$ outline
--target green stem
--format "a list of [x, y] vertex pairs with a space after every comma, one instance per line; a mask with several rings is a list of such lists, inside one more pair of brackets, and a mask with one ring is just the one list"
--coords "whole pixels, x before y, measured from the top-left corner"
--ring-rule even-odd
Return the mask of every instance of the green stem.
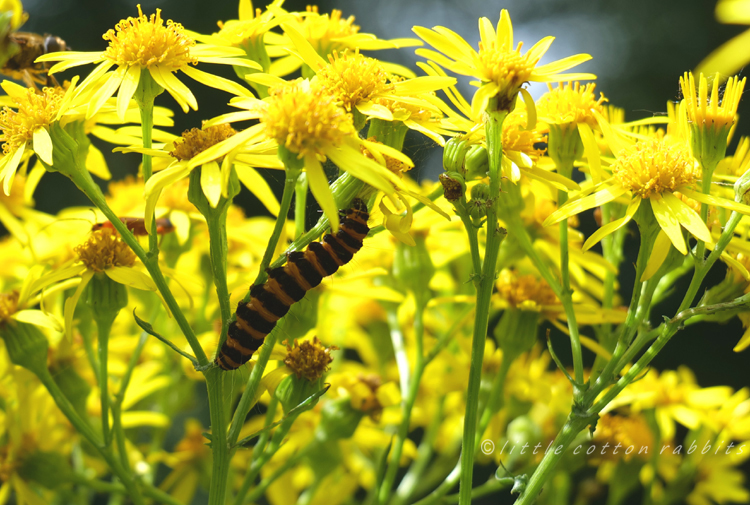
[[285, 225], [295, 190], [296, 183], [301, 171], [297, 168], [286, 165], [286, 173], [285, 182], [280, 209], [273, 231], [261, 261], [258, 274], [252, 285], [262, 284], [267, 278], [267, 270], [272, 259], [281, 234]]
[[[141, 78], [144, 82], [140, 84], [139, 88], [140, 93], [136, 93], [136, 100], [139, 107], [142, 130], [142, 145], [144, 149], [152, 149], [153, 117], [154, 100], [156, 95], [143, 89], [148, 87], [151, 78], [149, 71], [144, 69], [141, 74]], [[152, 228], [149, 234], [149, 253], [152, 255], [158, 255], [158, 236], [156, 233], [156, 224], [154, 219], [152, 219]], [[142, 156], [142, 170], [145, 183], [152, 177], [152, 156], [144, 153]]]
[[305, 231], [306, 219], [306, 207], [308, 187], [309, 186], [306, 174], [304, 173], [299, 175], [295, 188], [295, 240], [299, 239]]
[[[491, 295], [495, 281], [497, 261], [500, 246], [505, 235], [504, 230], [498, 228], [497, 203], [488, 209], [487, 218], [487, 235], [484, 262], [478, 289], [474, 329], [472, 341], [471, 359], [460, 463], [461, 467], [460, 477], [459, 502], [463, 505], [468, 505], [471, 501], [472, 480], [477, 427], [479, 398], [483, 358], [488, 326]], [[502, 126], [508, 111], [493, 111], [497, 97], [489, 102], [486, 132], [489, 156], [490, 195], [494, 198], [501, 198], [501, 193]]]
[[[710, 194], [710, 191], [712, 179], [712, 175], [718, 163], [718, 158], [717, 161], [713, 166], [704, 166], [705, 162], [701, 162], [701, 167], [703, 176], [702, 183], [702, 194]], [[703, 263], [705, 252], [705, 242], [698, 240], [695, 259], [697, 266]], [[703, 223], [707, 222], [709, 208], [707, 203], [701, 203], [701, 207], [700, 216]]]
[[226, 338], [227, 331], [233, 312], [230, 302], [230, 295], [227, 283], [227, 244], [226, 221], [227, 214], [226, 209], [222, 212], [211, 213], [206, 218], [209, 235], [210, 257], [213, 279], [219, 304], [222, 324], [222, 329], [219, 344], [219, 349]]
[[128, 386], [132, 376], [133, 371], [139, 360], [143, 349], [148, 339], [148, 333], [142, 332], [137, 345], [130, 357], [125, 373], [122, 377], [118, 391], [115, 395], [111, 407], [113, 415], [113, 429], [116, 439], [121, 462], [125, 468], [130, 469], [130, 464], [126, 448], [125, 437], [121, 419], [122, 406]]
[[219, 367], [213, 367], [205, 372], [206, 382], [208, 393], [211, 428], [212, 472], [208, 505], [225, 505], [228, 482], [230, 455], [229, 446], [227, 442], [227, 431], [228, 421], [226, 405], [227, 395], [224, 373]]
[[102, 433], [105, 447], [111, 447], [112, 435], [109, 424], [109, 392], [108, 388], [109, 384], [108, 375], [108, 344], [112, 325], [114, 321], [114, 317], [96, 317], [95, 315], [98, 333], [98, 352], [100, 397]]
[[278, 329], [278, 324], [271, 333], [267, 335], [261, 348], [258, 355], [258, 359], [251, 372], [246, 386], [239, 403], [234, 413], [230, 427], [228, 437], [228, 445], [233, 448], [237, 441], [246, 417], [252, 407], [262, 376], [276, 342]]
[[399, 468], [403, 447], [408, 435], [411, 413], [415, 404], [425, 364], [423, 345], [424, 327], [424, 312], [426, 308], [426, 297], [417, 297], [417, 304], [414, 321], [414, 335], [416, 351], [414, 370], [412, 375], [408, 382], [409, 386], [405, 397], [402, 402], [402, 415], [400, 424], [392, 447], [391, 456], [378, 496], [378, 502], [385, 505], [390, 498], [394, 481]]
[[208, 359], [184, 314], [181, 310], [169, 288], [163, 275], [158, 265], [158, 258], [151, 256], [144, 251], [136, 238], [127, 227], [109, 207], [99, 188], [91, 180], [91, 185], [77, 185], [109, 220], [118, 232], [123, 240], [143, 263], [153, 280], [191, 348], [200, 365], [204, 366], [209, 363]]
[[[513, 485], [514, 481], [513, 477], [500, 478], [502, 479], [493, 478], [484, 484], [472, 489], [471, 498], [480, 498], [491, 494]], [[443, 503], [450, 504], [455, 503], [459, 503], [459, 494], [448, 496], [443, 499]]]
[[310, 446], [309, 445], [304, 448], [293, 455], [278, 467], [272, 474], [265, 478], [249, 494], [246, 501], [253, 503], [258, 501], [263, 495], [271, 484], [288, 471], [306, 454]]
[[429, 463], [433, 453], [433, 448], [441, 425], [443, 421], [444, 407], [444, 397], [438, 398], [438, 403], [431, 421], [427, 428], [418, 448], [416, 456], [407, 473], [401, 481], [392, 500], [389, 505], [405, 505], [412, 496], [414, 491]]
[[128, 494], [135, 505], [144, 505], [140, 491], [135, 481], [99, 438], [88, 423], [79, 417], [78, 413], [59, 388], [47, 368], [42, 368], [37, 375], [52, 397], [58, 407], [74, 427], [88, 442], [92, 444], [107, 463], [115, 476], [120, 479]]

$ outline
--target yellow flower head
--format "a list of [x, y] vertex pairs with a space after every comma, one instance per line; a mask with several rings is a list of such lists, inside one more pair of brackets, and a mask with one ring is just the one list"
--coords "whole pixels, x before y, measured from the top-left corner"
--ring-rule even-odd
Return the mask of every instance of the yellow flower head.
[[480, 113], [486, 109], [490, 99], [497, 96], [499, 101], [497, 105], [499, 110], [511, 110], [516, 96], [525, 82], [557, 82], [565, 80], [584, 80], [596, 78], [591, 74], [563, 74], [559, 73], [591, 59], [590, 55], [580, 54], [538, 67], [536, 66], [555, 38], [545, 37], [524, 54], [521, 53], [522, 43], [515, 45], [511, 20], [507, 10], [503, 9], [496, 30], [488, 18], [480, 18], [479, 27], [481, 39], [478, 52], [457, 34], [447, 28], [438, 26], [431, 30], [421, 27], [414, 27], [414, 32], [440, 52], [418, 48], [417, 53], [458, 74], [476, 77], [481, 81], [472, 83], [480, 87], [471, 102], [472, 117], [478, 117]]
[[575, 124], [586, 123], [593, 127], [598, 125], [593, 111], [605, 114], [603, 103], [607, 101], [602, 93], [597, 100], [594, 92], [596, 85], [592, 83], [581, 86], [579, 82], [565, 84], [561, 83], [555, 89], [548, 83], [549, 91], [540, 98], [536, 105], [539, 116], [546, 122], [557, 124], [571, 123]]
[[671, 142], [665, 139], [648, 139], [637, 143], [629, 147], [618, 156], [617, 160], [612, 166], [612, 172], [617, 183], [625, 189], [642, 198], [648, 198], [653, 194], [660, 194], [666, 192], [673, 193], [681, 187], [693, 183], [701, 177], [701, 173], [689, 151], [688, 147], [681, 143]]
[[319, 14], [318, 6], [312, 6], [308, 5], [306, 8], [307, 16], [299, 17], [299, 28], [305, 36], [308, 41], [313, 45], [318, 53], [324, 55], [329, 53], [335, 49], [339, 48], [343, 49], [347, 47], [337, 44], [337, 40], [355, 35], [359, 32], [360, 27], [354, 23], [355, 17], [352, 15], [346, 18], [342, 18], [342, 11], [333, 8], [330, 14]]
[[219, 21], [218, 24], [220, 31], [215, 35], [235, 46], [243, 46], [249, 42], [253, 43], [257, 40], [261, 40], [262, 36], [279, 23], [278, 18], [274, 19], [275, 15], [274, 11], [268, 7], [280, 8], [285, 0], [274, 0], [267, 8], [265, 12], [260, 7], [253, 10], [252, 3], [247, 0], [241, 0], [239, 4], [239, 19], [231, 20], [225, 22]]
[[[400, 160], [383, 154], [383, 160], [384, 158], [386, 168], [401, 178], [404, 172], [409, 171], [412, 167]], [[360, 148], [363, 155], [367, 158], [376, 160], [376, 158], [363, 144]], [[375, 137], [371, 137], [367, 139], [370, 142], [378, 144], [383, 144], [377, 141]]]
[[179, 160], [189, 160], [211, 147], [231, 137], [237, 133], [230, 125], [226, 124], [220, 124], [222, 125], [210, 126], [203, 129], [195, 128], [183, 132], [181, 140], [176, 141], [170, 155]]
[[337, 350], [337, 346], [326, 347], [321, 344], [316, 336], [312, 341], [305, 341], [300, 344], [295, 339], [294, 346], [286, 345], [287, 349], [287, 354], [283, 362], [292, 370], [298, 378], [305, 378], [312, 382], [316, 381], [325, 374], [333, 360], [333, 358], [330, 354], [332, 350]]
[[10, 316], [16, 312], [18, 308], [19, 298], [19, 292], [15, 290], [9, 293], [4, 293], [0, 294], [0, 324], [7, 322], [10, 318]]
[[312, 154], [323, 154], [327, 148], [340, 146], [346, 138], [355, 134], [351, 115], [337, 105], [335, 97], [327, 93], [323, 87], [313, 81], [299, 79], [294, 81], [269, 89], [269, 103], [261, 118], [261, 122], [265, 124], [267, 136], [275, 140], [291, 152], [298, 154], [300, 158]]
[[550, 286], [543, 280], [531, 274], [527, 275], [519, 275], [517, 271], [506, 269], [500, 273], [497, 283], [497, 288], [500, 295], [506, 301], [514, 308], [521, 310], [530, 310], [539, 311], [543, 306], [556, 305], [560, 303]]
[[527, 129], [527, 112], [523, 109], [518, 108], [508, 115], [503, 123], [503, 128], [502, 137], [504, 154], [508, 155], [508, 152], [523, 153], [532, 160], [536, 160], [544, 153], [544, 149], [540, 149], [536, 146], [545, 142], [543, 132], [537, 129]]
[[699, 77], [699, 83], [696, 91], [696, 80], [692, 72], [687, 72], [680, 79], [680, 86], [687, 106], [686, 108], [689, 122], [696, 128], [728, 129], [734, 124], [739, 103], [745, 86], [746, 78], [740, 80], [737, 76], [729, 78], [723, 90], [719, 89], [720, 79], [719, 74], [715, 75], [710, 96], [708, 94], [708, 85], [706, 77], [701, 73]]
[[[641, 451], [641, 447], [647, 447], [650, 453], [654, 442], [652, 431], [643, 416], [637, 414], [628, 416], [605, 414], [598, 420], [594, 440], [601, 443], [607, 442], [612, 446], [619, 444], [624, 448], [616, 454], [612, 451], [603, 452], [606, 459], [622, 459], [627, 461], [641, 454], [640, 458], [649, 458], [649, 454]], [[628, 454], [624, 451], [631, 446], [635, 449]]]
[[0, 113], [0, 139], [3, 143], [3, 154], [7, 156], [34, 139], [35, 132], [40, 128], [48, 127], [57, 117], [65, 91], [59, 87], [46, 87], [40, 93], [32, 88], [27, 88], [23, 96], [13, 96], [13, 100], [17, 107], [17, 112], [5, 106]]
[[345, 51], [340, 55], [336, 50], [328, 57], [330, 64], [323, 67], [317, 72], [317, 78], [328, 93], [336, 97], [347, 112], [351, 112], [355, 105], [364, 101], [369, 101], [374, 95], [392, 92], [395, 87], [389, 80], [389, 75], [378, 60], [362, 56], [357, 50], [353, 53]]
[[87, 268], [95, 272], [101, 272], [113, 267], [131, 267], [135, 264], [136, 256], [127, 244], [123, 242], [115, 232], [108, 228], [102, 228], [102, 229], [92, 232], [91, 237], [83, 244], [75, 248], [76, 253]]
[[170, 20], [165, 25], [159, 8], [150, 17], [144, 16], [139, 3], [138, 7], [138, 17], [129, 17], [119, 22], [114, 29], [108, 30], [102, 37], [110, 43], [103, 54], [104, 58], [119, 66], [137, 65], [141, 67], [150, 67], [154, 65], [160, 65], [171, 71], [180, 69], [190, 64], [197, 64], [198, 60], [190, 55], [190, 48], [195, 45], [195, 41], [185, 33], [183, 26]]

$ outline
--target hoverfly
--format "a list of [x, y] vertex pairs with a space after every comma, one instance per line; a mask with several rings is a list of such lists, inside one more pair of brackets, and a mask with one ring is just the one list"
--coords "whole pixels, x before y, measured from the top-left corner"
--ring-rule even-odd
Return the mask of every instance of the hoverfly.
[[30, 87], [36, 88], [36, 84], [45, 85], [58, 85], [55, 78], [47, 74], [49, 67], [47, 63], [34, 63], [37, 58], [47, 53], [70, 50], [64, 40], [57, 36], [47, 34], [43, 35], [27, 32], [12, 32], [6, 36], [11, 42], [16, 44], [19, 49], [13, 56], [9, 58], [0, 70], [1, 73], [13, 79], [22, 80]]

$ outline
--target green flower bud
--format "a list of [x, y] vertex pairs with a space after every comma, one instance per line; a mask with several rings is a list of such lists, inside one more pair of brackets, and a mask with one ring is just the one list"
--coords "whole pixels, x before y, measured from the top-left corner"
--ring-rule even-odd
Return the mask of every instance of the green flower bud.
[[443, 151], [443, 166], [446, 172], [459, 172], [463, 175], [465, 171], [464, 163], [465, 157], [470, 147], [469, 141], [455, 136], [447, 141]]
[[584, 151], [583, 143], [575, 123], [565, 123], [561, 124], [550, 124], [550, 128], [548, 138], [548, 154], [553, 160], [558, 168], [563, 168], [569, 170], [569, 173], [561, 173], [561, 175], [570, 178], [572, 174], [573, 161], [580, 160], [583, 155]]
[[508, 445], [514, 449], [506, 463], [511, 467], [515, 466], [518, 462], [529, 461], [534, 458], [533, 452], [533, 448], [536, 444], [541, 443], [542, 437], [542, 433], [540, 428], [529, 416], [523, 415], [514, 419], [509, 423], [506, 431]]
[[98, 272], [92, 278], [86, 289], [88, 294], [86, 301], [92, 310], [95, 319], [108, 318], [114, 319], [122, 308], [127, 307], [128, 301], [128, 295], [126, 286], [114, 281], [102, 272]]
[[59, 453], [51, 452], [36, 451], [28, 456], [24, 457], [21, 465], [18, 470], [18, 474], [24, 479], [36, 482], [49, 489], [55, 488], [61, 485], [71, 482], [74, 476], [73, 472], [67, 459]]
[[0, 336], [4, 340], [7, 352], [12, 363], [25, 368], [37, 375], [47, 373], [47, 365], [48, 343], [46, 338], [36, 326], [26, 323], [13, 320], [0, 321]]
[[477, 200], [470, 200], [467, 204], [468, 214], [474, 219], [481, 219], [486, 217], [488, 209], [487, 201]]
[[747, 170], [734, 184], [735, 197], [735, 201], [739, 203], [750, 204], [750, 170]]
[[469, 179], [486, 176], [489, 170], [489, 165], [488, 154], [486, 148], [480, 144], [473, 144], [468, 150], [464, 159], [464, 166], [466, 171], [466, 175]]
[[498, 345], [502, 350], [504, 355], [504, 359], [512, 359], [532, 349], [537, 340], [537, 332], [540, 316], [540, 312], [533, 310], [520, 310], [512, 308], [508, 308], [503, 313], [493, 333]]
[[[240, 46], [246, 53], [249, 59], [258, 63], [266, 70], [269, 69], [271, 62], [262, 36], [257, 37], [251, 37], [245, 40]], [[244, 81], [247, 76], [261, 71], [240, 66], [233, 66], [234, 71], [239, 78]], [[251, 81], [247, 81], [258, 93], [261, 99], [268, 97], [268, 87]]]
[[366, 415], [363, 411], [355, 409], [351, 406], [350, 398], [346, 397], [330, 401], [325, 404], [321, 411], [321, 420], [315, 435], [316, 439], [322, 442], [345, 439], [350, 438], [354, 433], [361, 419]]
[[479, 183], [472, 187], [471, 192], [471, 198], [477, 200], [485, 201], [489, 200], [491, 196], [490, 193], [490, 188], [488, 184], [483, 183]]
[[402, 288], [412, 292], [419, 301], [429, 297], [429, 283], [435, 273], [435, 269], [426, 246], [426, 235], [422, 233], [414, 233], [415, 246], [411, 247], [397, 241], [393, 265], [393, 276]]
[[439, 179], [444, 189], [444, 195], [447, 201], [455, 202], [465, 195], [466, 187], [464, 178], [460, 173], [451, 171], [439, 175]]
[[[279, 401], [283, 408], [285, 414], [298, 406], [307, 399], [320, 390], [323, 386], [323, 380], [319, 379], [313, 382], [305, 378], [291, 375], [281, 381], [274, 392], [274, 397]], [[308, 410], [314, 407], [317, 403], [319, 399], [316, 399], [303, 410]]]

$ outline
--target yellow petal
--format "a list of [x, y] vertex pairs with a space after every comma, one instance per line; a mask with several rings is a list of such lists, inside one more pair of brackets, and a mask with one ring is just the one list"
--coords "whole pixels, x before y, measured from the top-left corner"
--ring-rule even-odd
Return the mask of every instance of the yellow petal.
[[593, 181], [597, 185], [606, 176], [601, 168], [600, 151], [599, 147], [591, 127], [585, 123], [579, 123], [577, 126], [584, 148], [584, 152], [589, 164]]
[[305, 64], [309, 66], [316, 73], [322, 68], [328, 65], [328, 62], [322, 58], [304, 36], [292, 25], [284, 23], [281, 26], [287, 36], [291, 40]]
[[184, 245], [189, 238], [191, 221], [189, 215], [183, 211], [176, 210], [171, 213], [170, 214], [169, 218], [175, 228], [175, 232], [179, 245]]
[[669, 238], [663, 230], [660, 231], [655, 241], [645, 269], [639, 281], [644, 282], [648, 280], [656, 273], [663, 263], [667, 256], [671, 247], [671, 242]]
[[5, 163], [1, 172], [0, 173], [0, 178], [3, 182], [3, 188], [5, 195], [10, 195], [10, 191], [17, 169], [25, 150], [26, 143], [23, 143], [17, 150], [3, 160]]
[[131, 100], [137, 88], [141, 73], [140, 67], [136, 66], [132, 66], [127, 69], [124, 75], [117, 98], [117, 114], [121, 121], [125, 121], [125, 116]]
[[391, 111], [385, 106], [368, 101], [359, 102], [356, 106], [357, 110], [366, 116], [378, 118], [387, 121], [393, 121], [393, 115]]
[[327, 179], [320, 163], [314, 154], [310, 154], [305, 157], [305, 168], [307, 175], [310, 188], [318, 203], [325, 214], [328, 218], [331, 225], [331, 229], [334, 233], [338, 230], [339, 224], [339, 218], [338, 209]]
[[712, 242], [711, 235], [706, 225], [695, 211], [684, 202], [670, 193], [662, 193], [662, 199], [667, 206], [671, 209], [672, 213], [681, 224], [694, 236], [698, 239], [704, 242]]
[[244, 164], [235, 164], [235, 169], [237, 172], [239, 180], [253, 193], [274, 217], [278, 216], [280, 209], [280, 205], [275, 195], [266, 181], [256, 169]]
[[171, 425], [171, 421], [169, 417], [162, 413], [151, 411], [130, 411], [122, 413], [122, 427], [126, 429], [137, 427], [146, 426], [161, 428], [165, 428]]
[[106, 163], [106, 161], [101, 151], [92, 143], [89, 147], [85, 163], [87, 171], [105, 180], [111, 179], [111, 174]]
[[239, 96], [252, 97], [252, 92], [248, 89], [233, 81], [202, 71], [190, 66], [186, 66], [180, 70], [190, 77], [204, 85], [235, 94]]
[[671, 210], [662, 199], [651, 198], [650, 201], [652, 207], [653, 213], [661, 228], [665, 232], [676, 249], [684, 255], [688, 253], [680, 224], [676, 217], [672, 214]]
[[118, 283], [137, 289], [149, 291], [156, 291], [157, 287], [154, 282], [149, 276], [134, 268], [130, 267], [111, 267], [104, 271], [109, 278]]
[[42, 161], [49, 165], [53, 165], [53, 147], [51, 138], [45, 127], [39, 127], [33, 131], [33, 147], [34, 151]]
[[72, 340], [72, 331], [73, 319], [76, 305], [86, 286], [92, 278], [95, 272], [86, 270], [81, 277], [81, 281], [73, 295], [65, 301], [63, 312], [64, 316], [65, 334], [66, 338], [70, 341]]
[[204, 194], [212, 208], [216, 208], [221, 197], [221, 172], [219, 164], [215, 161], [210, 161], [201, 166], [200, 184]]
[[22, 310], [13, 314], [13, 319], [23, 322], [47, 328], [59, 332], [64, 332], [64, 325], [55, 317], [53, 315], [44, 313], [40, 310]]
[[97, 83], [98, 89], [91, 98], [88, 104], [86, 115], [86, 119], [89, 119], [95, 115], [106, 101], [112, 97], [121, 84], [126, 71], [126, 67], [120, 67], [115, 71], [103, 77], [104, 83]]
[[681, 188], [679, 192], [699, 202], [715, 206], [724, 208], [741, 213], [746, 215], [750, 215], [750, 206], [730, 200], [713, 196], [713, 195], [701, 193], [685, 188]]
[[591, 195], [578, 199], [570, 201], [549, 216], [542, 225], [549, 226], [586, 210], [603, 205], [625, 194], [627, 190], [618, 186], [608, 186]]
[[585, 251], [589, 249], [609, 234], [626, 225], [632, 219], [640, 204], [641, 200], [640, 198], [635, 198], [630, 203], [626, 211], [626, 215], [622, 218], [609, 223], [605, 224], [587, 239], [582, 248]]

